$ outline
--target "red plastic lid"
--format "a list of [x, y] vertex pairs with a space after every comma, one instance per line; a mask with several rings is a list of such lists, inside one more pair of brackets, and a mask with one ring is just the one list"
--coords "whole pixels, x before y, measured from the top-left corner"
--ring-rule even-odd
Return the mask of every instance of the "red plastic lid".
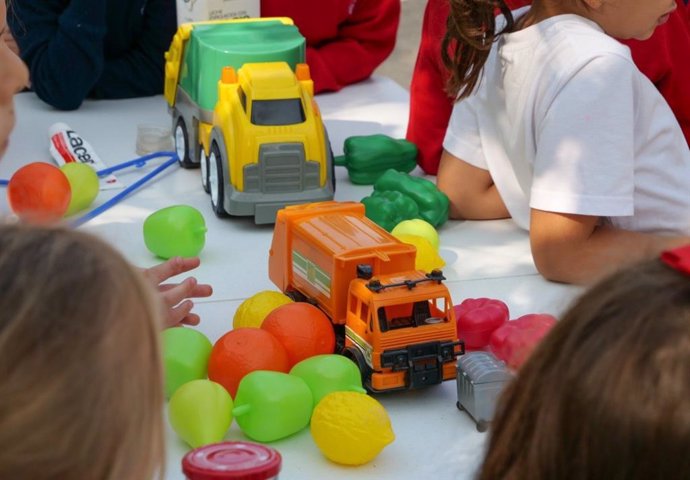
[[268, 446], [247, 442], [222, 442], [204, 446], [188, 452], [182, 460], [182, 472], [191, 480], [219, 480], [223, 479], [244, 480], [266, 480], [277, 476], [281, 468], [282, 458], [278, 451]]

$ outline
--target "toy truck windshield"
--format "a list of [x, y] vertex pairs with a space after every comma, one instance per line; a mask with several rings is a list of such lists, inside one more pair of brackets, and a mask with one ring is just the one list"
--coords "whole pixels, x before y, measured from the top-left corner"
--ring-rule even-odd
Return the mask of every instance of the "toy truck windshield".
[[292, 99], [264, 100], [254, 100], [252, 104], [251, 119], [251, 124], [262, 126], [279, 126], [303, 123], [306, 119], [303, 107], [299, 97]]
[[[406, 302], [398, 304], [390, 304], [379, 306], [376, 310], [379, 327], [381, 332], [403, 328], [413, 328], [439, 324], [447, 321], [447, 315], [445, 310], [446, 298], [440, 297], [435, 299], [418, 301], [412, 303]], [[443, 306], [440, 308], [435, 305]]]

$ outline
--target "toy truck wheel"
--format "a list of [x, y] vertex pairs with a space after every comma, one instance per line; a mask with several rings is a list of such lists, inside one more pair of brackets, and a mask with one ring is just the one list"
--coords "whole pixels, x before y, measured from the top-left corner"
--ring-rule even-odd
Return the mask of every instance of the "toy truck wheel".
[[485, 420], [478, 420], [476, 424], [476, 428], [478, 432], [482, 433], [487, 431], [490, 423]]
[[352, 360], [358, 367], [360, 371], [362, 380], [362, 384], [367, 391], [371, 391], [371, 369], [367, 364], [361, 352], [355, 347], [346, 347], [343, 352], [344, 356]]
[[182, 116], [178, 116], [175, 125], [175, 138], [174, 136], [176, 153], [177, 153], [180, 165], [185, 168], [191, 168], [195, 166], [193, 162], [191, 161], [189, 153], [189, 136], [186, 124]]
[[210, 193], [209, 178], [209, 156], [205, 154], [203, 149], [201, 154], [200, 169], [201, 181], [203, 189], [206, 193]]
[[208, 162], [208, 180], [210, 192], [212, 209], [218, 218], [226, 217], [227, 213], [224, 208], [223, 204], [224, 198], [224, 188], [223, 159], [218, 144], [214, 141], [211, 146], [210, 155]]

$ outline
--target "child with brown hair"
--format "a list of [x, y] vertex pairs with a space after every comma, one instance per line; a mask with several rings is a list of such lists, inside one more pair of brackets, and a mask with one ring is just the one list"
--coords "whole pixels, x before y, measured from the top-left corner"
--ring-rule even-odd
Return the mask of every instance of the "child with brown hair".
[[[190, 298], [199, 297], [209, 297], [212, 293], [212, 288], [206, 284], [201, 284], [193, 277], [186, 278], [182, 282], [170, 284], [162, 283], [179, 274], [185, 273], [198, 267], [200, 262], [198, 258], [173, 258], [165, 262], [145, 270], [144, 274], [153, 284], [158, 286], [163, 303], [168, 307], [164, 321], [165, 326], [176, 326], [182, 324], [195, 325], [199, 323], [199, 317], [192, 310], [194, 305]], [[15, 115], [13, 98], [16, 93], [26, 87], [29, 81], [27, 68], [7, 43], [0, 40], [0, 160], [4, 155], [9, 142], [9, 137], [15, 125]], [[0, 1], [0, 37], [8, 31], [8, 27], [6, 23], [6, 1]]]
[[690, 471], [690, 278], [690, 250], [690, 246], [666, 253], [661, 257], [618, 272], [593, 287], [579, 298], [537, 348], [501, 397], [493, 423], [485, 460], [478, 478], [489, 480], [512, 479], [605, 479], [610, 480], [687, 479]]
[[[638, 71], [627, 48], [614, 39], [647, 39], [677, 8], [676, 0], [617, 0], [536, 0], [529, 6], [511, 13], [504, 0], [450, 0], [450, 16], [442, 53], [451, 70], [451, 93], [459, 99], [453, 110], [438, 174], [438, 187], [449, 196], [452, 217], [466, 219], [512, 218], [519, 227], [529, 231], [532, 254], [538, 271], [548, 279], [571, 283], [590, 283], [621, 266], [658, 255], [660, 251], [690, 242], [690, 152], [674, 115], [654, 85]], [[496, 5], [503, 15], [494, 19]]]
[[0, 478], [33, 479], [149, 479], [161, 467], [163, 458], [162, 375], [159, 335], [162, 328], [161, 306], [152, 286], [111, 247], [92, 236], [76, 231], [7, 225], [0, 227], [0, 384]]

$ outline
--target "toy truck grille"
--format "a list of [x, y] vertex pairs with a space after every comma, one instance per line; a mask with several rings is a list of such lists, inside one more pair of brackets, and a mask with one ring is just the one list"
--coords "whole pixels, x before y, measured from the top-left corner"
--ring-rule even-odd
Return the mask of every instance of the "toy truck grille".
[[497, 400], [507, 382], [511, 380], [513, 376], [504, 363], [499, 360], [490, 352], [480, 351], [473, 351], [458, 358], [457, 369], [457, 380], [458, 408], [466, 410], [475, 422], [479, 431], [484, 431], [493, 417]]
[[244, 167], [245, 192], [284, 193], [300, 192], [305, 190], [316, 189], [320, 187], [320, 163], [306, 160], [303, 144], [297, 143], [270, 143], [261, 145], [259, 153], [259, 161]]

